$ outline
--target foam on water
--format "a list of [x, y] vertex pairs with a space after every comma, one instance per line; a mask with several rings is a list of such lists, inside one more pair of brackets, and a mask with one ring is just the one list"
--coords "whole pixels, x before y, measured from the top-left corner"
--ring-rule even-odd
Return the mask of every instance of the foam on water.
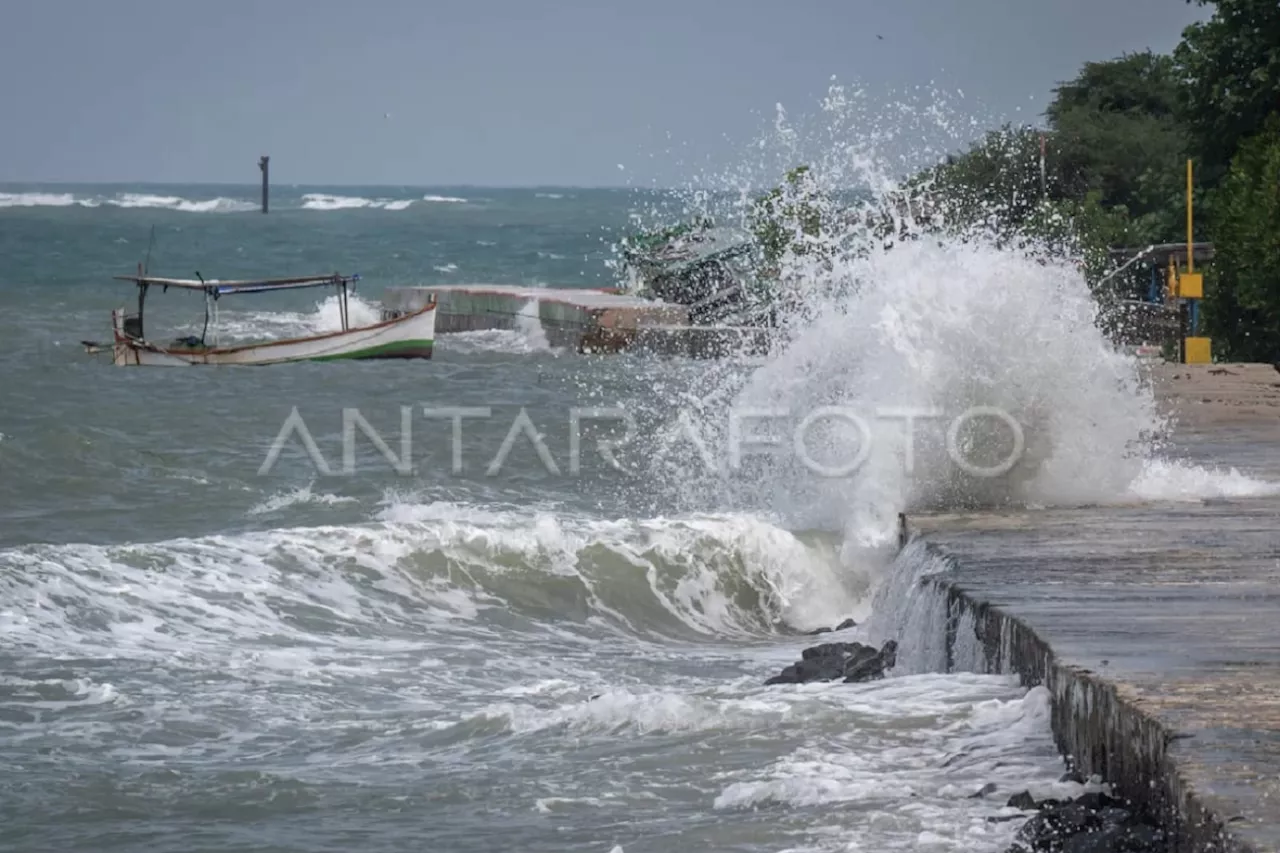
[[549, 350], [550, 346], [539, 315], [539, 304], [537, 299], [530, 299], [523, 304], [515, 320], [516, 329], [526, 340], [530, 349], [535, 350]]
[[1280, 483], [1263, 480], [1242, 473], [1235, 468], [1193, 465], [1182, 462], [1156, 458], [1146, 461], [1142, 471], [1130, 485], [1129, 492], [1137, 498], [1147, 500], [1196, 501], [1215, 498], [1242, 498], [1280, 495]]
[[[258, 211], [261, 201], [251, 198], [220, 197], [197, 199], [152, 193], [83, 194], [41, 191], [0, 192], [0, 209], [22, 207], [63, 207], [145, 209], [159, 209], [193, 213], [235, 213]], [[454, 204], [468, 203], [466, 198], [429, 194], [416, 198], [371, 198], [324, 193], [308, 193], [301, 197], [300, 203], [290, 202], [301, 209], [315, 211], [335, 211], [361, 209], [374, 209], [403, 212], [417, 202]]]
[[76, 205], [89, 207], [96, 206], [96, 202], [89, 199], [81, 199], [69, 193], [47, 193], [39, 192], [9, 193], [0, 193], [0, 208], [19, 207], [66, 207]]
[[204, 200], [189, 200], [181, 197], [146, 194], [126, 193], [115, 198], [106, 200], [106, 204], [126, 208], [156, 208], [198, 213], [215, 212], [246, 212], [258, 209], [258, 204], [248, 201], [222, 197]]
[[[287, 337], [298, 337], [342, 330], [342, 307], [340, 298], [335, 294], [314, 303], [314, 310], [310, 312], [224, 309], [219, 312], [217, 327], [220, 341], [240, 342]], [[356, 294], [349, 294], [347, 302], [348, 322], [353, 327], [375, 324], [381, 320], [381, 310], [377, 302], [366, 299]], [[201, 326], [200, 322], [180, 327], [185, 331], [199, 333]]]
[[10, 193], [0, 193], [0, 208], [19, 207], [82, 207], [89, 208], [108, 207], [132, 209], [162, 209], [195, 213], [228, 213], [252, 211], [258, 209], [257, 203], [248, 200], [223, 197], [195, 200], [174, 196], [139, 193], [121, 193], [109, 196], [83, 196], [70, 193], [29, 192]]
[[[502, 824], [483, 831], [430, 798], [449, 794], [462, 767], [498, 813], [572, 814], [584, 835], [560, 836], [557, 849], [589, 849], [621, 814], [632, 828], [618, 839], [639, 844], [678, 814], [685, 833], [712, 846], [734, 828], [788, 849], [841, 850], [857, 837], [874, 839], [878, 850], [918, 850], [922, 832], [948, 847], [994, 852], [1006, 847], [1018, 823], [993, 823], [1009, 794], [1028, 788], [1042, 796], [1068, 794], [1048, 732], [1045, 697], [1003, 677], [909, 674], [870, 685], [761, 686], [765, 676], [794, 658], [805, 639], [778, 633], [780, 618], [807, 627], [858, 611], [865, 589], [828, 540], [807, 539], [743, 516], [625, 521], [512, 509], [392, 501], [368, 524], [217, 536], [125, 546], [32, 546], [0, 553], [0, 629], [28, 664], [0, 682], [0, 704], [11, 721], [9, 744], [58, 742], [58, 754], [87, 749], [119, 769], [111, 787], [127, 799], [132, 775], [158, 763], [188, 781], [176, 787], [164, 778], [146, 783], [149, 800], [180, 816], [201, 797], [234, 804], [242, 797], [272, 800], [272, 810], [292, 815], [294, 798], [332, 797], [336, 780], [357, 784], [364, 809], [403, 809], [475, 839], [508, 839]], [[96, 796], [75, 786], [47, 801], [45, 809], [82, 807]], [[877, 606], [901, 617], [906, 582], [882, 588]], [[212, 780], [209, 761], [243, 767], [251, 780]], [[66, 676], [67, 661], [94, 661], [91, 675]], [[936, 569], [905, 557], [905, 576]], [[969, 796], [992, 782], [999, 791], [986, 800]], [[304, 760], [284, 762], [304, 743]]]
[[372, 199], [356, 196], [347, 196], [313, 193], [303, 195], [302, 209], [320, 211], [346, 210], [368, 208], [398, 211], [407, 209], [413, 204], [413, 199], [400, 199], [382, 198]]

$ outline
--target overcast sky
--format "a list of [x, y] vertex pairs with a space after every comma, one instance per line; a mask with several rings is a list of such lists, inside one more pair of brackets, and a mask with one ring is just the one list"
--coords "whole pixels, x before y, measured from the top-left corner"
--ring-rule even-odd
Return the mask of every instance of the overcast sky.
[[1055, 83], [1072, 77], [1081, 63], [1144, 49], [1171, 50], [1185, 25], [1207, 15], [1203, 8], [1177, 0], [510, 0], [0, 0], [0, 181], [254, 183], [259, 154], [271, 154], [273, 183], [464, 185], [606, 185], [680, 183], [695, 166], [725, 167], [771, 121], [777, 102], [794, 114], [815, 110], [832, 76], [878, 93], [934, 83], [987, 126], [1002, 118], [1037, 121]]

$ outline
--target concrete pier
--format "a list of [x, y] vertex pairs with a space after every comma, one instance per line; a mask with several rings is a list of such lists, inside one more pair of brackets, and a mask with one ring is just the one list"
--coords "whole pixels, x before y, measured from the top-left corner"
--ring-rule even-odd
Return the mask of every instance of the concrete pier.
[[[1054, 697], [1053, 726], [1059, 747], [1084, 774], [1099, 774], [1125, 796], [1144, 804], [1176, 833], [1176, 853], [1212, 851], [1280, 852], [1280, 496], [1260, 496], [1227, 500], [981, 514], [912, 516], [907, 528], [950, 557], [954, 568], [930, 580], [946, 589], [953, 645], [960, 630], [974, 630], [991, 671], [1018, 673], [1027, 684], [1045, 684]], [[1280, 480], [1280, 376], [1268, 365], [1163, 365], [1154, 369], [1162, 401], [1183, 416], [1178, 440], [1196, 461], [1238, 466], [1246, 473]]]
[[433, 297], [437, 302], [437, 334], [493, 329], [526, 330], [536, 322], [551, 346], [586, 353], [632, 352], [693, 357], [718, 357], [739, 352], [758, 353], [767, 351], [769, 340], [765, 329], [691, 325], [686, 306], [648, 300], [600, 289], [524, 287], [505, 285], [472, 284], [389, 288], [383, 298], [384, 309], [395, 311], [417, 310]]

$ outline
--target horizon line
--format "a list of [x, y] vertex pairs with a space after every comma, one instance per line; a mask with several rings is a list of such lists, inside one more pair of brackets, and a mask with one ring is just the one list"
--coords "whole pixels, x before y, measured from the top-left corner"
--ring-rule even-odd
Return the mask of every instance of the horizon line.
[[[585, 191], [677, 192], [685, 191], [714, 192], [737, 192], [741, 189], [725, 187], [717, 189], [687, 185], [647, 186], [607, 184], [566, 184], [544, 183], [493, 184], [470, 183], [440, 184], [424, 183], [355, 183], [282, 182], [269, 184], [269, 189], [311, 188], [340, 189], [489, 190], [560, 190]], [[18, 180], [0, 179], [0, 186], [17, 187], [219, 187], [249, 189], [255, 192], [260, 190], [261, 182], [120, 180], [77, 181], [73, 180]], [[775, 184], [764, 183], [750, 189], [755, 190], [769, 190]], [[845, 190], [866, 189], [851, 186]]]
[[[319, 187], [324, 188], [417, 189], [473, 189], [485, 190], [508, 189], [611, 190], [647, 191], [686, 190], [688, 186], [648, 186], [600, 184], [514, 183], [510, 184], [490, 183], [430, 183], [408, 182], [396, 183], [302, 182], [293, 181], [289, 182], [270, 182], [269, 188]], [[172, 181], [150, 180], [76, 180], [0, 179], [0, 186], [71, 186], [94, 187], [135, 186], [168, 187], [230, 187], [260, 189], [260, 182], [230, 181]]]

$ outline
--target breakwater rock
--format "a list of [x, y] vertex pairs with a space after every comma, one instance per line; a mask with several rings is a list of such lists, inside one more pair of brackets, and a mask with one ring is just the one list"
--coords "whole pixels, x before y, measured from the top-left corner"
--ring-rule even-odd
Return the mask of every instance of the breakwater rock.
[[1017, 838], [1006, 853], [1164, 853], [1168, 848], [1168, 840], [1164, 831], [1126, 803], [1101, 792], [1087, 793], [1073, 800], [1051, 800], [1035, 801], [1029, 793], [1024, 792], [1011, 798], [1007, 805], [1027, 811], [1037, 811], [1019, 831]]
[[856, 642], [826, 643], [804, 649], [801, 660], [787, 667], [778, 675], [767, 680], [765, 685], [842, 680], [847, 683], [867, 681], [882, 678], [886, 670], [891, 669], [896, 661], [897, 642], [890, 640], [879, 649]]

